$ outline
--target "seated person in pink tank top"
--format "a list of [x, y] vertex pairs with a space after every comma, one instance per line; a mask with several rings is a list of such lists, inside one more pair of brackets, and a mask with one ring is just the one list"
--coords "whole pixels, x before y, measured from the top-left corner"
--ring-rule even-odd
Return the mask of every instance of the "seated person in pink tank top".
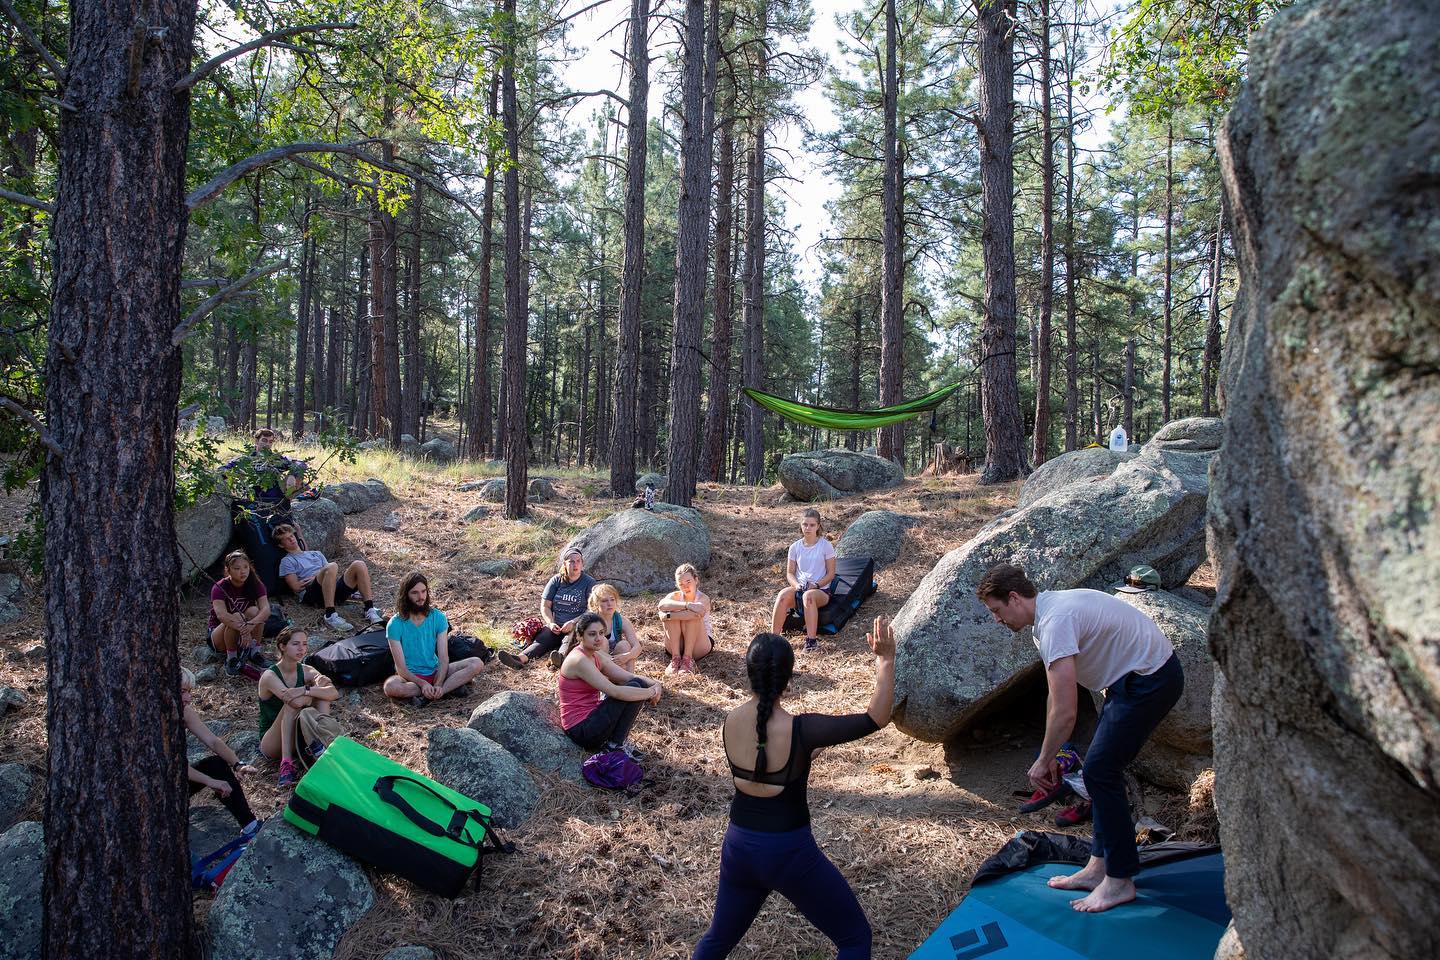
[[657, 704], [663, 691], [659, 682], [641, 677], [618, 666], [608, 655], [606, 623], [596, 613], [586, 612], [577, 620], [575, 632], [581, 640], [566, 656], [559, 670], [557, 685], [561, 724], [572, 741], [588, 750], [623, 749], [634, 758], [638, 754], [626, 739], [640, 709], [646, 703]]

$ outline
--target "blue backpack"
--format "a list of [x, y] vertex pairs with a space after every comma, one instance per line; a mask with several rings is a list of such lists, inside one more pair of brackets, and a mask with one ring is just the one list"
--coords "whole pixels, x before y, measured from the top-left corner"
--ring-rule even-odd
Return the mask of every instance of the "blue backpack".
[[192, 862], [191, 882], [194, 889], [215, 890], [219, 888], [226, 875], [248, 846], [254, 835], [242, 834], [224, 845], [210, 855], [195, 858]]
[[643, 770], [634, 760], [621, 750], [610, 750], [592, 755], [583, 762], [582, 773], [585, 779], [594, 786], [617, 790], [625, 789], [639, 783], [643, 778]]

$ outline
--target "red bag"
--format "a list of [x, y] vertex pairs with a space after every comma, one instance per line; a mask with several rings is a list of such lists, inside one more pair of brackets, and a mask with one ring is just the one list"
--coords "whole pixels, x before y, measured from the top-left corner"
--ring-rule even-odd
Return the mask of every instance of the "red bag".
[[528, 643], [544, 626], [543, 620], [536, 615], [516, 621], [512, 626], [512, 636], [517, 643]]

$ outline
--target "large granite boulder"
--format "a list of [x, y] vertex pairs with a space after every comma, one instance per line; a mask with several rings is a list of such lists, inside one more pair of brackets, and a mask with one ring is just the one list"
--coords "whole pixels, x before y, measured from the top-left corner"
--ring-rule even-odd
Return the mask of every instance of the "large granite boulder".
[[39, 960], [41, 953], [42, 920], [42, 890], [45, 850], [43, 828], [39, 822], [25, 821], [0, 834], [0, 960]]
[[869, 557], [876, 562], [877, 567], [892, 563], [900, 557], [905, 531], [910, 521], [894, 511], [876, 510], [863, 513], [848, 525], [836, 546], [837, 555], [844, 557]]
[[402, 454], [412, 457], [419, 457], [421, 453], [421, 447], [418, 441], [413, 435], [407, 433], [401, 435], [400, 442], [400, 450]]
[[1182, 585], [1205, 560], [1204, 510], [1208, 489], [1207, 472], [1214, 450], [1173, 450], [1147, 444], [1138, 457], [1117, 467], [1111, 476], [1073, 483], [984, 527], [972, 540], [943, 557], [921, 581], [894, 619], [897, 637], [896, 722], [906, 733], [932, 742], [947, 739], [1001, 699], [1039, 664], [1029, 630], [1016, 634], [996, 622], [974, 593], [986, 569], [1002, 561], [1020, 564], [1041, 590], [1084, 587], [1104, 590], [1121, 581], [1132, 566], [1147, 563], [1159, 572], [1166, 587]]
[[[189, 853], [192, 859], [214, 853], [222, 846], [239, 836], [240, 827], [227, 809], [217, 804], [195, 802], [190, 806], [188, 814], [187, 841]], [[207, 795], [214, 797], [213, 791]]]
[[448, 464], [454, 462], [458, 457], [458, 450], [454, 444], [438, 436], [427, 441], [420, 446], [420, 454], [426, 459], [441, 464]]
[[674, 571], [679, 564], [690, 563], [702, 570], [708, 565], [711, 549], [709, 532], [700, 513], [695, 509], [657, 503], [653, 511], [637, 508], [623, 509], [572, 538], [567, 547], [577, 547], [584, 553], [586, 572], [598, 580], [611, 583], [624, 594], [673, 589]]
[[492, 696], [475, 708], [467, 724], [468, 728], [478, 732], [507, 750], [524, 762], [545, 771], [560, 774], [568, 778], [579, 779], [585, 754], [564, 732], [559, 725], [552, 705], [536, 696], [516, 691], [504, 691]]
[[[1072, 451], [1048, 460], [1034, 471], [1024, 482], [1018, 500], [1018, 507], [1027, 507], [1052, 492], [1073, 483], [1093, 477], [1104, 477], [1110, 475], [1119, 464], [1139, 456], [1139, 450], [1134, 448], [1124, 453], [1096, 447]], [[1212, 448], [1218, 448], [1218, 441]]]
[[205, 570], [218, 560], [229, 543], [233, 530], [230, 498], [219, 493], [205, 498], [175, 515], [175, 531], [180, 563], [182, 580], [188, 580]]
[[427, 760], [430, 775], [447, 786], [490, 807], [497, 826], [504, 828], [518, 827], [527, 820], [538, 804], [540, 796], [536, 783], [514, 755], [494, 741], [471, 728], [434, 727], [430, 730]]
[[34, 783], [34, 775], [28, 767], [19, 763], [2, 763], [0, 767], [0, 831], [6, 830], [17, 821], [29, 802]]
[[1216, 798], [1226, 859], [1226, 894], [1248, 956], [1259, 958], [1430, 958], [1440, 952], [1440, 656], [1440, 234], [1440, 32], [1434, 0], [1336, 0], [1283, 9], [1251, 40], [1250, 81], [1226, 122], [1220, 153], [1241, 281], [1223, 360], [1224, 446], [1215, 468], [1209, 520], [1217, 553], [1218, 586], [1209, 639], [1224, 685], [1215, 707]]
[[271, 818], [229, 872], [208, 914], [208, 960], [293, 960], [298, 957], [331, 957], [342, 935], [368, 911], [374, 902], [374, 890], [360, 865], [321, 840], [301, 832], [278, 816]]
[[796, 500], [807, 501], [834, 499], [853, 494], [896, 486], [904, 481], [903, 468], [896, 462], [875, 455], [840, 449], [830, 449], [787, 455], [780, 461], [779, 478], [786, 491]]
[[335, 502], [323, 497], [294, 501], [293, 516], [309, 549], [318, 550], [331, 559], [337, 559], [346, 528], [343, 511]]
[[1147, 591], [1143, 593], [1116, 593], [1118, 598], [1142, 611], [1156, 623], [1172, 644], [1184, 670], [1185, 688], [1181, 699], [1154, 731], [1135, 762], [1136, 771], [1141, 778], [1170, 790], [1187, 791], [1201, 771], [1213, 766], [1211, 710], [1215, 668], [1209, 653], [1207, 638], [1209, 608], [1167, 591]]
[[346, 515], [361, 512], [377, 504], [392, 499], [392, 494], [388, 487], [379, 479], [371, 478], [363, 482], [348, 481], [340, 483], [326, 485], [320, 489], [320, 496], [333, 501]]

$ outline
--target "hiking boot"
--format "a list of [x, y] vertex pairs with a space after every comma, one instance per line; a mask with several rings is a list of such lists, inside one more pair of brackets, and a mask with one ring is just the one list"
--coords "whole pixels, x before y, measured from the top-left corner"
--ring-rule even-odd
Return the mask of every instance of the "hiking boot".
[[232, 655], [225, 660], [224, 669], [226, 675], [230, 677], [236, 677], [240, 675], [243, 664], [240, 658], [236, 655]]
[[353, 625], [338, 614], [338, 612], [332, 612], [321, 618], [324, 625], [333, 630], [340, 632], [347, 632], [354, 629]]
[[1090, 801], [1081, 800], [1073, 805], [1064, 809], [1056, 815], [1055, 820], [1057, 827], [1071, 827], [1087, 821], [1091, 818], [1091, 805]]
[[564, 659], [564, 654], [558, 649], [549, 654], [547, 658], [547, 662], [551, 670], [559, 670], [563, 663]]
[[278, 782], [279, 789], [284, 789], [293, 788], [299, 779], [293, 761], [289, 759], [286, 759], [281, 762], [279, 771]]
[[819, 647], [819, 643], [818, 638], [806, 637], [803, 648], [803, 652], [810, 653], [818, 651]]
[[252, 663], [264, 669], [269, 667], [271, 663], [267, 660], [259, 644], [249, 647], [246, 655], [241, 658], [242, 665], [246, 662]]
[[472, 691], [472, 684], [468, 682], [456, 688], [444, 696], [447, 698], [464, 698], [469, 696]]
[[497, 652], [497, 656], [501, 663], [511, 670], [523, 670], [528, 662], [520, 658], [522, 657], [511, 651], [503, 649]]
[[379, 625], [384, 619], [378, 608], [371, 606], [364, 611], [364, 616], [368, 624], [373, 625]]

